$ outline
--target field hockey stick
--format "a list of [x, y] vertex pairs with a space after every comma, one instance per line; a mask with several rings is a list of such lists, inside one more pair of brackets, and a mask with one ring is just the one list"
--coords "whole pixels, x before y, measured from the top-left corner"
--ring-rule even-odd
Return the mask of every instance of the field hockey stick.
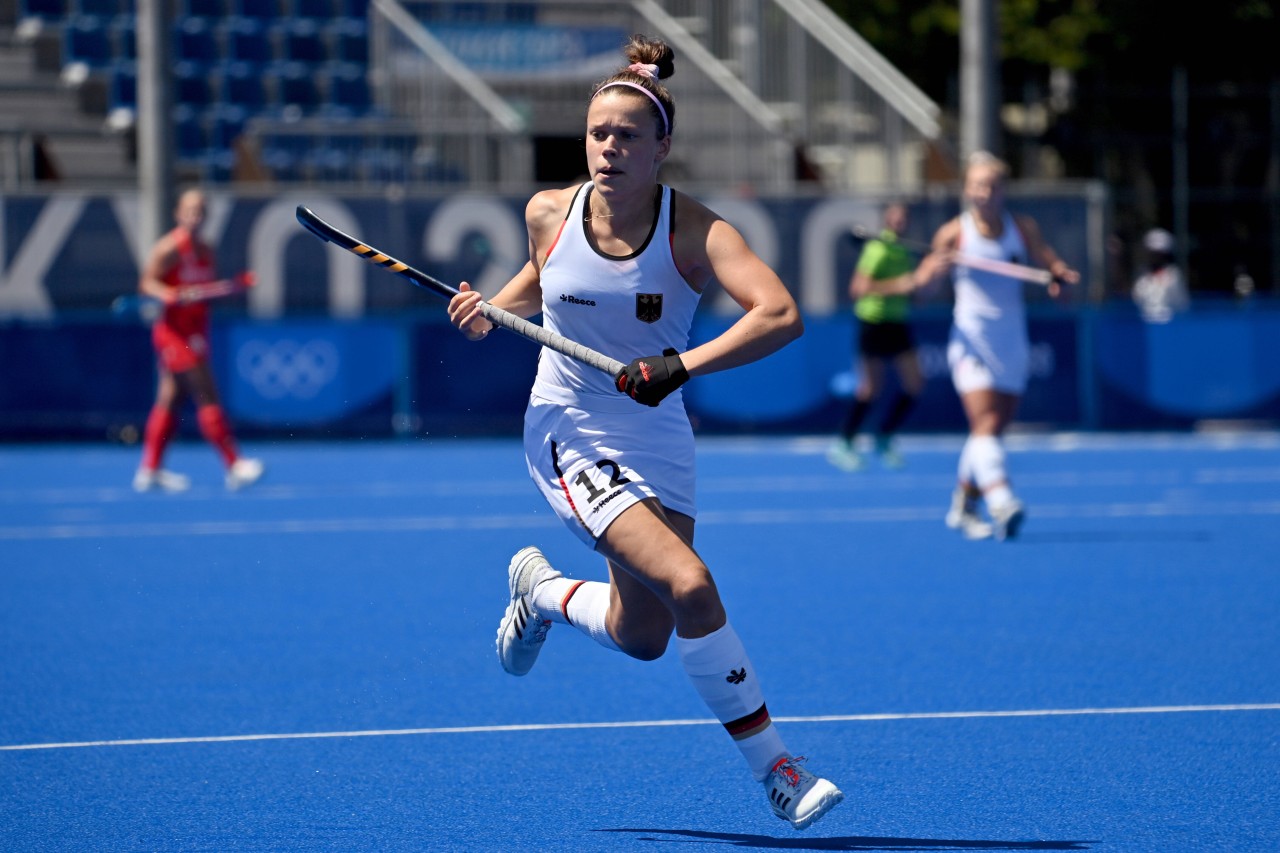
[[[458, 294], [459, 290], [350, 236], [325, 221], [303, 205], [296, 208], [296, 216], [300, 224], [323, 241], [332, 243], [408, 280], [415, 285], [447, 300]], [[480, 313], [493, 324], [614, 377], [618, 376], [626, 367], [623, 363], [564, 337], [505, 310], [482, 301], [479, 305]]]
[[[245, 271], [232, 278], [197, 284], [182, 285], [177, 288], [177, 304], [188, 304], [207, 301], [240, 293], [254, 286], [256, 280], [253, 273]], [[134, 293], [116, 297], [111, 304], [111, 311], [118, 315], [137, 313], [147, 320], [152, 320], [163, 310], [166, 304], [161, 300], [149, 295]]]
[[[1010, 262], [957, 253], [952, 260], [953, 264], [995, 273], [1000, 275], [1044, 286], [1051, 284], [1056, 278], [1048, 270]], [[897, 242], [909, 251], [927, 255], [933, 248], [925, 242], [899, 238]], [[880, 234], [862, 226], [855, 226], [850, 229], [854, 236], [861, 240], [879, 239]]]

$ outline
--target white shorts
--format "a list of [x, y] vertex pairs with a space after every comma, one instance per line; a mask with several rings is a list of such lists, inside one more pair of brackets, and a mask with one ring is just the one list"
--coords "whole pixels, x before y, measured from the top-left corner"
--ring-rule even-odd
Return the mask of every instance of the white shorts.
[[1025, 340], [1009, 341], [998, 352], [988, 343], [975, 341], [953, 327], [947, 349], [947, 358], [954, 386], [959, 394], [982, 390], [993, 390], [1020, 396], [1025, 392], [1029, 374], [1029, 346]]
[[695, 518], [695, 452], [692, 428], [679, 398], [670, 398], [654, 409], [634, 404], [634, 412], [591, 412], [532, 395], [525, 414], [524, 448], [531, 477], [551, 507], [572, 532], [593, 548], [618, 514], [643, 499], [657, 498], [664, 508]]

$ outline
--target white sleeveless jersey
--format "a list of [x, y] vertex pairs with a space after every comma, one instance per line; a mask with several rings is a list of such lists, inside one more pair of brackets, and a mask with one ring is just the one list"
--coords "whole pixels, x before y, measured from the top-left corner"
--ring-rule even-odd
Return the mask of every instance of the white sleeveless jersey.
[[[592, 186], [586, 183], [576, 192], [572, 205], [540, 273], [544, 327], [627, 364], [637, 357], [658, 355], [668, 347], [684, 352], [700, 295], [683, 279], [672, 257], [673, 214], [673, 190], [661, 186], [652, 230], [642, 246], [631, 255], [616, 258], [598, 252], [587, 239], [583, 216]], [[532, 393], [550, 401], [591, 411], [633, 412], [644, 408], [618, 391], [611, 377], [545, 347], [541, 353]], [[680, 389], [664, 400], [661, 407], [684, 407]]]
[[[1024, 372], [1029, 349], [1022, 281], [1004, 275], [957, 265], [955, 269], [955, 297], [952, 338], [962, 341], [965, 347], [998, 373], [1011, 368], [1015, 373]], [[1028, 252], [1020, 231], [1010, 213], [1004, 212], [1002, 232], [998, 240], [980, 235], [970, 211], [961, 214], [961, 231], [958, 249], [961, 254], [989, 259], [1027, 264]]]

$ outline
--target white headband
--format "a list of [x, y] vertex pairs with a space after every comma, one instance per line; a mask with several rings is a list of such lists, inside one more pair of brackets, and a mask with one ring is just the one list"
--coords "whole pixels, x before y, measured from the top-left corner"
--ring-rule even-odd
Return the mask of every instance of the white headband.
[[650, 91], [645, 87], [639, 84], [633, 82], [620, 80], [607, 83], [600, 87], [592, 96], [592, 100], [603, 91], [608, 88], [616, 86], [625, 86], [636, 90], [647, 96], [658, 108], [664, 123], [664, 136], [670, 135], [670, 123], [665, 109], [659, 99]]

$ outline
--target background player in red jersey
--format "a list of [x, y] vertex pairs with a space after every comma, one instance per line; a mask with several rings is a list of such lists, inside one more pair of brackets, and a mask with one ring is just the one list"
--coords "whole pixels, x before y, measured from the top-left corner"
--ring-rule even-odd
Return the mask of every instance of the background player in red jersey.
[[216, 281], [213, 249], [198, 235], [206, 215], [206, 199], [202, 191], [192, 189], [181, 193], [175, 211], [176, 227], [159, 239], [149, 254], [138, 286], [141, 294], [162, 302], [164, 309], [152, 325], [152, 339], [158, 356], [158, 379], [156, 397], [145, 427], [142, 461], [133, 479], [134, 490], [182, 491], [190, 486], [188, 477], [161, 468], [164, 452], [177, 427], [181, 408], [188, 399], [193, 400], [201, 434], [218, 452], [226, 467], [226, 487], [233, 490], [256, 482], [264, 472], [261, 460], [239, 456], [229, 422], [222, 408], [208, 359], [209, 318], [207, 301], [190, 299], [192, 286]]

